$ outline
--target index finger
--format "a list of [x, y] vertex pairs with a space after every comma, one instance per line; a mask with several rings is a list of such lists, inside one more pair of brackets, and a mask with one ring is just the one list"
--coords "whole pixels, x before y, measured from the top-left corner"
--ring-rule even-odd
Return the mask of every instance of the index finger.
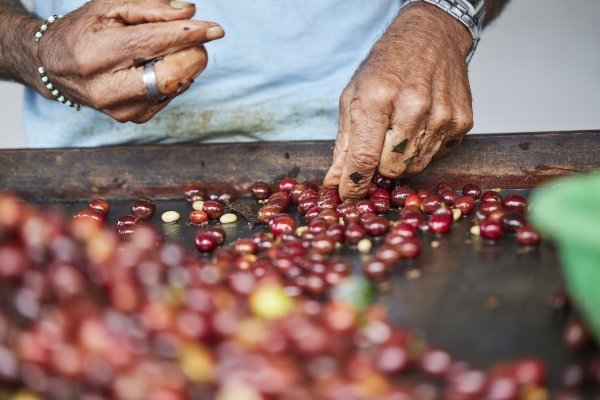
[[353, 100], [350, 106], [350, 131], [349, 146], [342, 171], [339, 190], [342, 198], [357, 198], [364, 197], [368, 190], [372, 178], [378, 166], [385, 137], [390, 125], [391, 103], [387, 101], [387, 96], [380, 93], [381, 89], [375, 89], [374, 94], [372, 89], [366, 94], [359, 94]]
[[194, 3], [182, 1], [156, 0], [131, 0], [126, 2], [122, 1], [116, 6], [111, 6], [111, 10], [106, 13], [106, 18], [124, 22], [128, 24], [140, 24], [156, 22], [160, 22], [192, 18], [196, 12], [196, 8]]
[[[115, 31], [105, 30], [105, 40], [98, 42], [99, 47], [96, 54], [104, 59], [102, 65], [113, 65], [120, 69], [128, 68], [135, 65], [140, 65], [157, 57], [167, 55], [189, 47], [198, 47], [207, 42], [224, 37], [224, 32], [220, 25], [214, 22], [184, 20], [145, 24], [116, 28]], [[116, 30], [121, 31], [116, 35]]]

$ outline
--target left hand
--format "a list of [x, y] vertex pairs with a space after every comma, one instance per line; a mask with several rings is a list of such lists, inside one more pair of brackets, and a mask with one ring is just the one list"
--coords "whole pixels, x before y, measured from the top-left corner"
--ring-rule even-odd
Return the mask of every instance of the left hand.
[[472, 103], [468, 77], [466, 58], [472, 44], [472, 39], [467, 29], [452, 17], [434, 6], [424, 3], [415, 3], [404, 8], [358, 70], [340, 98], [339, 129], [335, 147], [333, 163], [325, 179], [325, 186], [338, 186], [342, 198], [363, 197], [376, 170], [385, 176], [395, 178], [405, 172], [412, 173], [422, 172], [436, 154], [448, 151], [457, 146], [473, 125]]

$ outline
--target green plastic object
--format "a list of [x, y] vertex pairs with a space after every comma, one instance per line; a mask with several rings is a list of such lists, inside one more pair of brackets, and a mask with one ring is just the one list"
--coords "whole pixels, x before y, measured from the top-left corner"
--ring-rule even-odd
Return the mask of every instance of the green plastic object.
[[558, 247], [568, 289], [573, 300], [584, 316], [588, 326], [600, 344], [600, 172], [582, 176], [565, 178], [554, 181], [548, 186], [539, 190], [532, 196], [530, 218], [533, 224], [543, 233], [554, 240]]

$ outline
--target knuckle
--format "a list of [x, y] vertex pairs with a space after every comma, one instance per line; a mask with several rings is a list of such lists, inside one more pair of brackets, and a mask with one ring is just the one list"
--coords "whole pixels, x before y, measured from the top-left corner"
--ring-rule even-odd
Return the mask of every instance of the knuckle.
[[457, 114], [454, 118], [454, 123], [455, 131], [459, 133], [465, 133], [469, 131], [473, 128], [474, 124], [472, 112], [462, 112]]
[[379, 166], [379, 171], [381, 175], [391, 178], [395, 178], [399, 176], [404, 172], [406, 168], [404, 164], [402, 163], [390, 163], [388, 164]]
[[450, 123], [452, 119], [452, 114], [451, 107], [446, 104], [442, 105], [435, 105], [432, 110], [430, 119], [428, 124], [430, 129], [434, 131], [438, 131]]
[[369, 171], [374, 170], [377, 166], [379, 162], [379, 155], [373, 152], [363, 151], [357, 154], [352, 157], [352, 161], [354, 166], [356, 170], [361, 171]]
[[423, 85], [416, 86], [410, 87], [403, 91], [401, 96], [403, 104], [403, 108], [408, 112], [418, 116], [424, 115], [430, 111], [432, 104], [432, 98], [430, 88]]
[[340, 193], [342, 198], [344, 199], [351, 198], [362, 198], [367, 192], [369, 188], [368, 184], [366, 187], [361, 187], [357, 186], [342, 188]]
[[114, 105], [112, 99], [104, 96], [93, 96], [90, 100], [90, 104], [91, 104], [93, 108], [100, 109], [107, 109]]
[[115, 111], [110, 111], [106, 112], [106, 111], [104, 112], [116, 121], [120, 123], [124, 123], [132, 121], [131, 120], [132, 116], [125, 112]]
[[386, 79], [374, 78], [372, 79], [366, 80], [361, 83], [358, 88], [356, 97], [358, 98], [360, 103], [365, 103], [371, 105], [377, 106], [381, 108], [385, 108], [391, 105], [396, 93], [394, 86], [389, 83]]
[[344, 90], [340, 96], [339, 103], [339, 107], [340, 111], [344, 112], [347, 111], [349, 105], [352, 99], [352, 94], [353, 90], [348, 85]]
[[89, 82], [86, 86], [88, 95], [88, 101], [93, 108], [100, 109], [109, 109], [115, 106], [115, 93], [108, 89], [108, 87], [99, 82]]
[[97, 67], [96, 63], [92, 60], [86, 52], [76, 51], [74, 61], [77, 66], [77, 72], [84, 77], [89, 76], [95, 73]]
[[407, 168], [406, 172], [410, 174], [416, 174], [420, 173], [424, 171], [428, 164], [429, 163], [415, 163]]

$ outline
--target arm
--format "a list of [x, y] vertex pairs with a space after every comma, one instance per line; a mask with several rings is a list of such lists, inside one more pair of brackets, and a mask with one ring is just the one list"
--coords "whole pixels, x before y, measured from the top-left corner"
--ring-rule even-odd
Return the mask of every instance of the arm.
[[36, 68], [32, 65], [36, 65], [35, 46], [33, 38], [41, 22], [28, 12], [19, 0], [0, 0], [0, 79], [5, 80], [11, 80], [34, 87], [38, 90], [42, 90], [35, 72]]
[[[47, 98], [54, 99], [38, 75], [38, 67], [43, 66], [52, 83], [68, 98], [79, 103], [99, 110], [121, 122], [131, 121], [141, 123], [148, 121], [174, 98], [184, 92], [207, 65], [207, 56], [204, 43], [225, 36], [222, 28], [216, 23], [190, 20], [195, 12], [194, 4], [180, 1], [158, 0], [98, 0], [89, 2], [53, 24], [44, 35], [39, 46], [34, 43], [34, 36], [43, 21], [28, 14], [19, 0], [0, 0], [0, 79], [10, 79], [30, 86]], [[163, 60], [154, 65], [159, 91], [168, 97], [167, 101], [159, 102], [150, 97], [142, 81], [142, 64], [163, 55]]]
[[[415, 173], [421, 172], [436, 154], [447, 152], [457, 146], [473, 125], [472, 105], [466, 58], [473, 41], [467, 29], [450, 15], [428, 3], [413, 3], [404, 7], [355, 74], [340, 98], [340, 121], [332, 165], [325, 179], [325, 186], [338, 186], [343, 198], [364, 196], [368, 189], [370, 181], [376, 170], [387, 177], [397, 177], [406, 172]], [[486, 24], [493, 20], [501, 11], [507, 0], [487, 0]]]

